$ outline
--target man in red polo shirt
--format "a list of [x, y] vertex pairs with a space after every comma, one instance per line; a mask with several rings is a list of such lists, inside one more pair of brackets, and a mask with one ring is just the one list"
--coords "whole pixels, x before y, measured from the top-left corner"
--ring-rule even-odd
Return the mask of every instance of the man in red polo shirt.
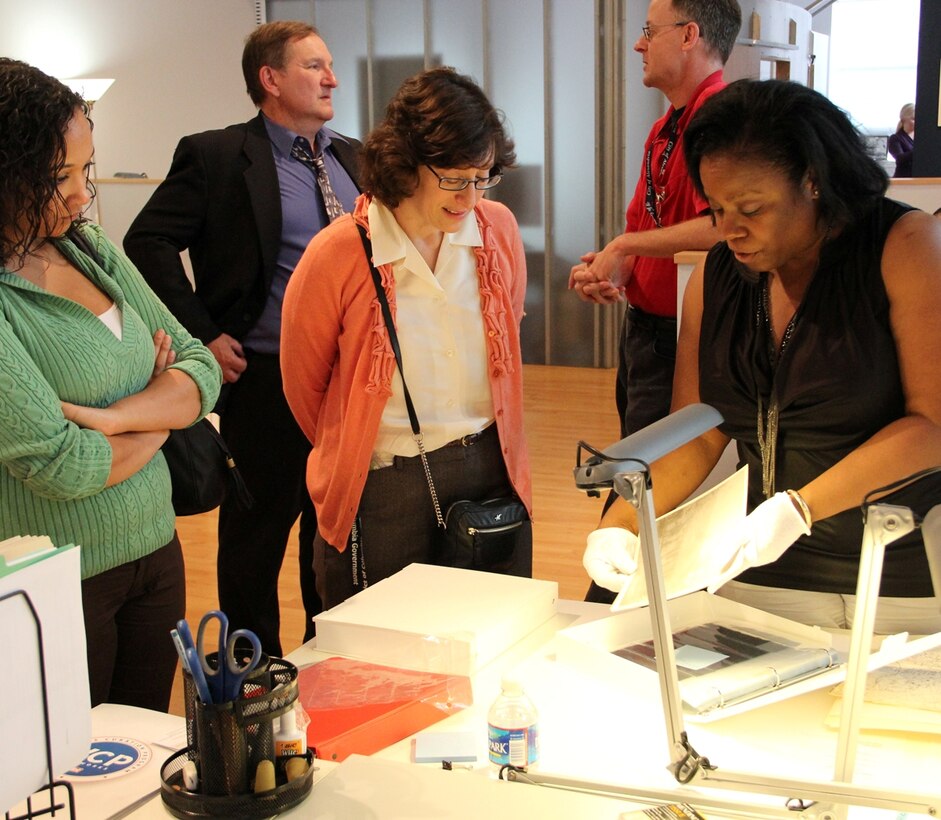
[[650, 0], [646, 25], [633, 48], [644, 57], [644, 85], [661, 90], [671, 103], [669, 111], [654, 124], [646, 142], [639, 180], [626, 213], [626, 230], [599, 251], [587, 253], [571, 271], [569, 285], [585, 301], [606, 304], [627, 299], [629, 306], [621, 334], [616, 397], [624, 437], [669, 414], [676, 347], [676, 269], [673, 254], [686, 250], [709, 250], [720, 238], [707, 214], [708, 204], [697, 195], [688, 176], [681, 142], [686, 125], [702, 103], [725, 85], [721, 73], [741, 28], [741, 11], [737, 0]]
[[[569, 285], [584, 301], [607, 304], [627, 299], [629, 304], [620, 338], [616, 396], [623, 437], [665, 417], [670, 411], [677, 336], [676, 304], [677, 298], [675, 254], [685, 250], [709, 250], [720, 238], [708, 213], [708, 204], [695, 191], [687, 172], [681, 140], [687, 124], [705, 100], [724, 86], [722, 71], [741, 28], [741, 10], [736, 0], [651, 0], [643, 32], [633, 47], [644, 57], [644, 85], [661, 90], [672, 104], [666, 114], [654, 124], [647, 139], [640, 176], [626, 215], [626, 230], [599, 251], [587, 253], [571, 271]], [[585, 600], [611, 603], [615, 595], [592, 582]]]

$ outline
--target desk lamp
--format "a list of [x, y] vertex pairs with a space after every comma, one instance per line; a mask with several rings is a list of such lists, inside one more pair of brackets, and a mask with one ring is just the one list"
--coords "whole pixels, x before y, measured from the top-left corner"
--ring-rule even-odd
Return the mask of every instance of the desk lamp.
[[[849, 804], [937, 816], [941, 808], [941, 796], [910, 794], [851, 783], [885, 547], [922, 524], [935, 590], [941, 590], [941, 505], [932, 509], [921, 524], [908, 508], [863, 501], [864, 529], [853, 626], [833, 781], [813, 782], [720, 770], [691, 746], [684, 728], [680, 692], [661, 563], [649, 463], [689, 442], [723, 422], [720, 413], [708, 405], [694, 403], [599, 452], [580, 441], [575, 472], [575, 485], [593, 496], [610, 487], [637, 509], [638, 533], [646, 583], [656, 663], [671, 759], [669, 769], [680, 786], [692, 784], [788, 798], [788, 807], [775, 808], [705, 795], [644, 789], [508, 769], [507, 780], [616, 795], [651, 802], [685, 799], [701, 807], [750, 818], [802, 818], [806, 820], [838, 820], [846, 817]], [[582, 448], [593, 456], [581, 464]]]

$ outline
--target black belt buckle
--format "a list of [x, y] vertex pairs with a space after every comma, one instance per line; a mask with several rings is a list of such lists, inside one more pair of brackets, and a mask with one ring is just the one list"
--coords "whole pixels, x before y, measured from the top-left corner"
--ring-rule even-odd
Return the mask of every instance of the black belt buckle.
[[463, 436], [459, 440], [460, 446], [467, 447], [473, 445], [482, 437], [484, 431], [480, 431]]
[[464, 447], [469, 447], [475, 444], [482, 439], [484, 435], [488, 432], [493, 425], [491, 424], [481, 430], [474, 433], [465, 435], [457, 439], [451, 441], [444, 445], [446, 447], [455, 447], [459, 446]]

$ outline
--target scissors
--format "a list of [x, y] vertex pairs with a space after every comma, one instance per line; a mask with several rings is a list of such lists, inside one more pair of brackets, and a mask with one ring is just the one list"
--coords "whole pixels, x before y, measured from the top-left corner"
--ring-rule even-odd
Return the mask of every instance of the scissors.
[[[244, 678], [257, 667], [262, 655], [260, 640], [255, 633], [247, 629], [239, 629], [229, 634], [229, 624], [227, 616], [219, 610], [211, 610], [202, 617], [197, 631], [196, 650], [199, 665], [207, 683], [212, 702], [219, 704], [235, 700], [239, 697]], [[218, 620], [219, 626], [217, 663], [215, 667], [211, 666], [207, 660], [207, 653], [205, 649], [206, 629], [213, 620]], [[251, 656], [242, 664], [236, 656], [236, 649], [240, 639], [250, 644], [252, 649]], [[244, 659], [244, 652], [239, 653]]]

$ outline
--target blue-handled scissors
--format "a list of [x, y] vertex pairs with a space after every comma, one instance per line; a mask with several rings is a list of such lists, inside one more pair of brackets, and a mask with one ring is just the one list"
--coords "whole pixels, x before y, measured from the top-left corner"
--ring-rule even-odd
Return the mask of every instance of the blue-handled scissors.
[[[229, 634], [229, 624], [227, 616], [219, 610], [211, 610], [202, 617], [197, 632], [196, 653], [214, 703], [223, 703], [235, 700], [239, 697], [244, 678], [256, 668], [262, 656], [260, 640], [253, 632], [247, 629], [240, 629]], [[217, 666], [213, 667], [208, 663], [205, 645], [207, 626], [215, 619], [219, 622]], [[240, 640], [252, 646], [251, 656], [243, 663], [236, 653]], [[238, 653], [244, 657], [244, 653]]]

